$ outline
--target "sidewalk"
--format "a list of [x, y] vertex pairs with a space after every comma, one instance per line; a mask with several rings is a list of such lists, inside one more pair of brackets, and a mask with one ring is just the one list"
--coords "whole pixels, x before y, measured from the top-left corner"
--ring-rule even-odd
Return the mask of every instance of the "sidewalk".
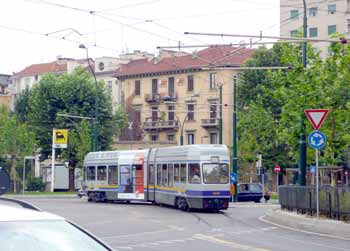
[[314, 217], [303, 215], [298, 214], [293, 212], [284, 211], [280, 209], [273, 209], [268, 211], [266, 215], [260, 218], [260, 220], [281, 227], [304, 232], [332, 238], [336, 238], [350, 241], [350, 223], [345, 223], [345, 222], [327, 219], [318, 219]]
[[6, 195], [6, 194], [1, 197], [15, 199], [17, 199], [35, 198], [36, 199], [56, 199], [61, 198], [59, 199], [76, 198], [80, 198], [75, 194], [65, 194], [59, 195], [61, 194], [53, 195], [35, 195], [31, 194], [25, 195], [20, 194], [16, 195]]

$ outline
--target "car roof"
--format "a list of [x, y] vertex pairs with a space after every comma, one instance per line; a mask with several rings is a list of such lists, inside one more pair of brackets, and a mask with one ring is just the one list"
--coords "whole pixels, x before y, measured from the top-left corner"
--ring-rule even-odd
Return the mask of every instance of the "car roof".
[[62, 217], [49, 213], [46, 212], [23, 208], [6, 205], [1, 205], [0, 203], [0, 222], [19, 221], [30, 221], [51, 220], [65, 220]]

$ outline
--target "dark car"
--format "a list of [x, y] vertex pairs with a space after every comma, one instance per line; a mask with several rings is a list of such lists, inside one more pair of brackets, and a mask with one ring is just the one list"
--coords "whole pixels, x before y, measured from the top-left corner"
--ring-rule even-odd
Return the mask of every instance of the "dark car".
[[238, 202], [247, 202], [252, 201], [258, 203], [260, 202], [263, 196], [263, 192], [262, 185], [259, 183], [241, 183], [239, 184], [238, 185]]

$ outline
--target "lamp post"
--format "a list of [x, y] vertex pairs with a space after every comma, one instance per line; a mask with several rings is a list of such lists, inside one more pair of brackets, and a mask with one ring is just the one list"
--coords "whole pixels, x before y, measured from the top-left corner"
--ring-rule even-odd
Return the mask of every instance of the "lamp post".
[[[181, 125], [181, 131], [180, 140], [180, 144], [181, 146], [185, 144], [184, 143], [183, 132], [185, 123], [188, 117], [188, 112], [187, 112]], [[199, 94], [195, 94], [190, 97], [190, 101], [192, 102], [192, 98], [201, 96]]]
[[93, 131], [93, 151], [98, 151], [99, 149], [98, 135], [99, 133], [98, 108], [99, 104], [98, 89], [98, 83], [96, 77], [95, 71], [91, 64], [90, 63], [88, 52], [88, 48], [83, 44], [81, 44], [80, 43], [79, 48], [84, 49], [86, 50], [86, 54], [87, 60], [90, 70], [93, 75], [95, 83], [96, 88], [95, 97], [95, 104], [94, 119], [95, 121]]
[[27, 159], [31, 160], [35, 160], [35, 156], [26, 156], [24, 157], [23, 166], [23, 174], [22, 189], [22, 194], [24, 194], [25, 188], [25, 177], [26, 171], [25, 164]]

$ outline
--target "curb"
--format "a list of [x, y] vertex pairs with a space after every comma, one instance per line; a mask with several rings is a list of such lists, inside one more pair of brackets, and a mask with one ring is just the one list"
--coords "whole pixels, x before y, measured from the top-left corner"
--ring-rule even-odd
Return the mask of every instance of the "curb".
[[266, 215], [259, 218], [262, 221], [279, 227], [286, 228], [292, 230], [325, 237], [338, 239], [350, 241], [350, 224], [344, 222], [326, 219], [318, 219], [303, 215], [291, 212], [286, 212], [279, 209], [274, 209], [268, 211]]
[[17, 199], [71, 199], [75, 198], [79, 199], [79, 197], [78, 196], [73, 194], [74, 195], [11, 195], [3, 196], [4, 198]]

